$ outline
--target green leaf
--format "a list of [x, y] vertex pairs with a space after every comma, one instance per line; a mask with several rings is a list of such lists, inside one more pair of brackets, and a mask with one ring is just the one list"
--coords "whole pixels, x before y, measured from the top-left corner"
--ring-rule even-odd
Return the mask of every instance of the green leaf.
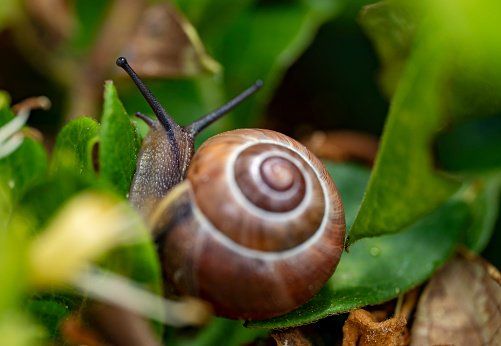
[[0, 31], [4, 29], [4, 27], [9, 25], [9, 24], [13, 23], [21, 17], [22, 5], [20, 0], [3, 0], [0, 4]]
[[0, 316], [0, 335], [2, 335], [2, 342], [6, 345], [27, 346], [38, 345], [40, 338], [45, 334], [41, 327], [34, 325], [28, 317], [18, 311], [7, 311], [9, 312]]
[[[333, 314], [345, 312], [358, 307], [381, 303], [395, 297], [425, 280], [450, 256], [463, 233], [469, 228], [469, 219], [474, 205], [470, 205], [460, 198], [454, 198], [438, 210], [410, 227], [400, 234], [384, 236], [359, 242], [351, 248], [349, 253], [343, 255], [334, 275], [317, 296], [299, 308], [285, 315], [267, 320], [249, 322], [247, 327], [275, 329], [310, 323]], [[370, 172], [366, 169], [351, 165], [338, 165], [328, 164], [326, 165], [338, 188], [345, 207], [347, 226], [357, 213], [359, 204], [364, 194], [365, 188]]]
[[122, 104], [118, 98], [117, 92], [112, 82], [108, 81], [105, 86], [103, 112], [101, 121], [102, 123], [101, 141], [99, 150], [101, 177], [106, 181], [110, 182], [116, 189], [119, 194], [125, 197], [129, 191], [133, 176], [136, 169], [136, 161], [141, 144], [141, 140], [138, 132], [135, 127], [131, 122]]
[[[201, 38], [209, 53], [224, 66], [224, 79], [202, 78], [191, 81], [171, 81], [172, 87], [156, 87], [153, 81], [148, 83], [167, 109], [180, 124], [186, 124], [222, 105], [234, 96], [251, 86], [258, 79], [264, 80], [264, 88], [240, 105], [228, 116], [200, 135], [197, 144], [202, 142], [216, 133], [230, 129], [256, 126], [260, 119], [258, 115], [264, 106], [270, 99], [274, 89], [287, 69], [311, 43], [318, 28], [341, 10], [340, 2], [323, 0], [293, 1], [270, 5], [257, 3], [253, 1], [236, 1], [177, 0], [176, 3], [200, 33]], [[214, 13], [219, 19], [214, 23]], [[127, 109], [138, 109], [136, 105]], [[179, 87], [186, 91], [175, 90]]]
[[10, 96], [9, 94], [5, 92], [0, 90], [0, 126], [4, 125], [12, 119], [14, 115], [10, 109], [9, 107], [11, 100], [10, 101]]
[[235, 127], [247, 127], [259, 120], [257, 116], [271, 96], [274, 90], [286, 70], [311, 43], [319, 26], [339, 12], [338, 2], [312, 1], [292, 1], [269, 5], [256, 5], [248, 8], [232, 21], [209, 37], [202, 37], [212, 56], [224, 66], [226, 79], [224, 85], [227, 94], [233, 94], [248, 87], [257, 79], [262, 79], [265, 87], [258, 93], [245, 102], [245, 104], [235, 109], [233, 119]]
[[[264, 80], [264, 88], [237, 107], [227, 116], [219, 120], [199, 135], [196, 142], [197, 146], [215, 134], [236, 128], [255, 127], [261, 119], [259, 115], [288, 67], [296, 60], [312, 41], [316, 32], [321, 25], [341, 11], [341, 2], [326, 0], [293, 1], [270, 5], [258, 4], [254, 1], [236, 1], [176, 0], [175, 2], [197, 29], [208, 52], [216, 60], [223, 63], [225, 78], [201, 77], [191, 80], [174, 80], [167, 82], [149, 80], [147, 84], [167, 110], [180, 125], [184, 125], [219, 107], [260, 79]], [[144, 101], [136, 90], [119, 90], [128, 110], [149, 112]], [[214, 21], [216, 13], [218, 20]]]
[[363, 238], [398, 232], [441, 205], [459, 188], [460, 183], [435, 170], [432, 154], [431, 145], [438, 130], [446, 124], [446, 114], [444, 114], [440, 91], [444, 86], [444, 80], [441, 57], [430, 58], [431, 52], [439, 51], [443, 43], [439, 40], [427, 40], [428, 46], [416, 48], [407, 64], [405, 72], [392, 103], [386, 124], [377, 159], [365, 197], [356, 220], [349, 232], [346, 247]]
[[92, 44], [99, 35], [99, 30], [102, 29], [103, 21], [109, 13], [109, 9], [112, 4], [111, 0], [86, 0], [84, 1], [80, 0], [75, 2], [75, 13], [78, 24], [76, 33], [71, 38], [71, 45], [69, 48], [77, 52], [85, 52], [89, 50]]
[[[57, 214], [68, 201], [79, 193], [85, 191], [102, 191], [104, 188], [100, 182], [66, 170], [63, 174], [56, 174], [29, 189], [20, 201], [18, 211], [19, 215], [29, 216], [32, 221], [30, 225], [35, 232], [40, 232], [55, 218]], [[160, 295], [162, 294], [162, 277], [156, 250], [148, 231], [142, 220], [133, 210], [129, 208], [130, 215], [134, 223], [130, 225], [140, 236], [134, 243], [117, 247], [101, 256], [96, 262], [107, 270], [118, 273], [140, 284], [143, 288]], [[82, 297], [55, 290], [51, 294], [35, 299], [44, 301], [38, 306], [51, 312], [52, 305], [64, 302], [64, 306], [70, 306], [70, 311], [77, 311], [85, 307], [85, 301]], [[50, 331], [55, 319], [57, 319], [63, 315], [50, 313], [43, 323]], [[123, 203], [122, 198], [108, 194], [107, 195], [118, 203]], [[154, 322], [157, 333], [161, 334], [162, 326]], [[52, 338], [58, 337], [57, 333], [48, 336]], [[75, 247], [79, 244], [68, 244], [68, 247]], [[61, 253], [61, 260], [64, 260], [65, 253]]]
[[[44, 326], [48, 333], [44, 335], [45, 341], [52, 340], [62, 340], [60, 333], [61, 322], [71, 313], [67, 301], [59, 301], [56, 294], [52, 297], [48, 296], [36, 299], [31, 298], [26, 305], [26, 309], [39, 324]], [[54, 298], [54, 300], [50, 300], [50, 298]]]
[[[27, 228], [22, 219], [17, 218], [13, 218], [8, 228], [4, 229], [3, 226], [0, 230], [0, 282], [2, 282], [2, 286], [0, 298], [0, 317], [4, 312], [13, 311], [20, 307], [22, 298], [24, 297], [27, 279], [27, 271], [26, 250], [27, 238], [26, 240]], [[0, 195], [2, 188], [0, 185]], [[0, 209], [4, 208], [2, 205]]]
[[460, 0], [455, 2], [426, 0], [423, 4], [430, 17], [430, 23], [427, 34], [432, 39], [437, 32], [443, 40], [447, 60], [443, 61], [443, 69], [449, 73], [450, 90], [443, 94], [446, 98], [447, 110], [452, 113], [457, 122], [465, 121], [490, 116], [501, 111], [501, 101], [499, 97], [501, 90], [501, 50], [498, 33], [501, 28], [501, 2], [494, 0], [480, 0], [473, 3], [467, 0]]
[[462, 203], [454, 203], [445, 206], [400, 234], [364, 240], [352, 248], [349, 254], [344, 254], [334, 276], [316, 297], [301, 307], [285, 315], [274, 319], [249, 323], [249, 327], [270, 328], [285, 328], [290, 326], [310, 323], [330, 315], [349, 311], [358, 307], [386, 302], [427, 279], [452, 253], [462, 228], [463, 223], [467, 220], [468, 210], [466, 205]]
[[[255, 3], [255, 0], [244, 0], [240, 1], [226, 0], [173, 0], [190, 20], [193, 25], [198, 28], [198, 30], [203, 39], [211, 36], [223, 29], [228, 23], [236, 18], [247, 8]], [[218, 18], [215, 22], [214, 18]]]
[[360, 203], [366, 190], [370, 172], [368, 171], [367, 167], [351, 164], [336, 164], [329, 161], [325, 161], [323, 162], [335, 183], [342, 200], [345, 212], [346, 229], [349, 229], [353, 223], [360, 207]]
[[379, 78], [385, 96], [390, 97], [393, 95], [404, 70], [405, 66], [417, 28], [417, 23], [421, 22], [423, 15], [421, 9], [412, 1], [382, 1], [364, 7], [360, 12], [358, 20], [362, 28], [366, 34], [371, 40], [379, 56], [381, 63], [381, 71]]
[[30, 187], [21, 197], [19, 201], [19, 206], [16, 211], [30, 218], [31, 226], [34, 232], [41, 231], [54, 216], [63, 205], [67, 201], [78, 193], [86, 189], [93, 188], [99, 189], [98, 183], [94, 180], [92, 180], [85, 176], [69, 171], [65, 171], [54, 174]]
[[48, 157], [44, 147], [39, 143], [29, 138], [25, 138], [19, 148], [12, 154], [0, 160], [0, 179], [5, 180], [10, 188], [12, 200], [16, 200], [29, 186], [46, 175], [48, 164]]
[[[141, 236], [133, 244], [116, 247], [100, 258], [97, 262], [99, 266], [106, 269], [111, 272], [120, 274], [138, 284], [141, 288], [149, 291], [159, 296], [163, 296], [163, 280], [161, 268], [156, 248], [152, 240], [149, 230], [136, 212], [130, 206], [130, 216], [134, 223], [131, 227]], [[152, 321], [151, 323], [158, 337], [162, 335], [164, 326], [161, 323]]]
[[467, 201], [470, 205], [472, 214], [469, 226], [462, 241], [467, 247], [475, 252], [479, 253], [484, 250], [491, 238], [497, 220], [499, 215], [499, 202], [501, 187], [501, 172], [497, 172], [487, 173], [481, 176], [473, 178], [466, 184], [460, 192], [457, 197]]
[[93, 157], [92, 150], [98, 139], [100, 127], [96, 121], [87, 117], [81, 117], [73, 120], [64, 126], [57, 137], [53, 152], [53, 156], [51, 164], [51, 170], [53, 174], [59, 171], [71, 171], [78, 174], [88, 175], [90, 177], [96, 176], [93, 165]]
[[[47, 153], [42, 145], [30, 138], [24, 138], [22, 144], [13, 152], [9, 155], [0, 159], [0, 180], [2, 185], [10, 189], [4, 192], [12, 202], [16, 201], [26, 188], [46, 175], [48, 164], [48, 157]], [[0, 127], [3, 126], [14, 118], [14, 115], [8, 106], [9, 98], [7, 94], [0, 93]]]
[[[42, 335], [42, 329], [34, 325], [31, 320], [27, 318], [23, 305], [28, 288], [27, 279], [27, 247], [28, 241], [27, 236], [27, 222], [26, 218], [17, 218], [10, 215], [11, 201], [0, 197], [0, 212], [9, 208], [9, 215], [0, 214], [0, 220], [2, 224], [0, 228], [0, 280], [1, 284], [0, 307], [0, 334], [2, 337], [2, 343], [8, 345], [31, 345], [35, 344], [35, 340]], [[7, 194], [0, 183], [0, 196]], [[3, 223], [9, 220], [10, 222], [9, 227], [5, 229]]]
[[[36, 339], [42, 335], [42, 330], [26, 317], [22, 306], [27, 290], [27, 239], [29, 219], [25, 217], [21, 218], [13, 214], [13, 207], [22, 193], [38, 179], [45, 175], [47, 167], [47, 155], [41, 145], [30, 139], [24, 139], [22, 144], [12, 153], [0, 160], [0, 280], [1, 284], [0, 307], [0, 335], [2, 335], [2, 343], [13, 345], [33, 345]], [[6, 93], [0, 92], [0, 127], [15, 118], [9, 107], [10, 99]]]
[[160, 264], [156, 250], [146, 227], [143, 224], [141, 228], [142, 239], [139, 239], [138, 244], [118, 247], [106, 254], [99, 262], [100, 266], [119, 274], [132, 279], [150, 291], [155, 293], [160, 296], [164, 295], [162, 289], [163, 282], [161, 272]]
[[[350, 231], [346, 246], [348, 247], [359, 239], [398, 232], [438, 207], [458, 189], [459, 182], [435, 170], [432, 145], [438, 133], [444, 128], [475, 117], [482, 117], [501, 109], [499, 98], [493, 96], [501, 91], [501, 48], [497, 47], [494, 27], [501, 28], [501, 11], [493, 10], [500, 6], [496, 1], [484, 0], [472, 7], [468, 1], [461, 1], [451, 4], [444, 1], [435, 1], [416, 3], [426, 15], [422, 21], [407, 17], [398, 18], [411, 23], [396, 28], [393, 37], [402, 32], [401, 27], [418, 26], [407, 63], [393, 100], [382, 140], [380, 151], [359, 216]], [[386, 9], [402, 4], [400, 2], [386, 2]], [[381, 35], [373, 37], [378, 42], [384, 39]], [[389, 16], [396, 13], [391, 11], [385, 11]]]

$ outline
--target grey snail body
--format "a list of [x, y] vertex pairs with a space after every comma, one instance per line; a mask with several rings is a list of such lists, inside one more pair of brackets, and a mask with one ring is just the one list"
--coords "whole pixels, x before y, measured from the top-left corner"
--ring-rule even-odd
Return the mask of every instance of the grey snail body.
[[[300, 306], [316, 295], [334, 273], [343, 249], [345, 229], [344, 209], [335, 185], [322, 163], [301, 144], [289, 137], [271, 130], [245, 129], [226, 132], [208, 139], [195, 153], [193, 143], [198, 132], [262, 86], [258, 83], [221, 108], [185, 128], [176, 124], [121, 57], [116, 63], [129, 73], [154, 110], [159, 122], [138, 114], [150, 127], [150, 131], [144, 139], [129, 197], [131, 202], [149, 223], [158, 248], [165, 279], [178, 292], [199, 297], [211, 303], [217, 316], [235, 319], [263, 319], [283, 314]], [[161, 120], [167, 114], [168, 120]]]

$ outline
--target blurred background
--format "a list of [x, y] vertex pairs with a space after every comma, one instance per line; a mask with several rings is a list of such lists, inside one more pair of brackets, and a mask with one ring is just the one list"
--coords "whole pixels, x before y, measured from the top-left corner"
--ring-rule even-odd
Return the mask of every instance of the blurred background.
[[[378, 65], [375, 53], [356, 20], [360, 8], [371, 1], [242, 1], [237, 4], [227, 1], [187, 1], [162, 2], [131, 0], [105, 1], [88, 0], [84, 1], [10, 0], [0, 7], [0, 88], [9, 92], [13, 104], [31, 96], [47, 95], [53, 103], [49, 112], [35, 111], [29, 123], [46, 133], [49, 140], [65, 122], [79, 116], [100, 117], [104, 80], [113, 79], [119, 90], [120, 96], [129, 114], [139, 111], [152, 114], [135, 87], [114, 63], [118, 56], [125, 56], [166, 108], [182, 125], [227, 101], [259, 79], [265, 81], [263, 90], [206, 134], [205, 139], [217, 131], [240, 127], [264, 127], [273, 128], [294, 136], [299, 136], [317, 129], [351, 129], [376, 135], [380, 134], [388, 106], [377, 86]], [[192, 32], [192, 24], [201, 38], [186, 35]]]
[[[132, 81], [114, 62], [123, 55], [179, 125], [185, 125], [219, 107], [260, 79], [265, 83], [261, 90], [199, 135], [197, 145], [217, 133], [237, 128], [256, 127], [273, 129], [304, 141], [314, 133], [335, 134], [336, 144], [349, 151], [356, 147], [366, 148], [364, 143], [376, 143], [382, 134], [391, 99], [410, 52], [420, 14], [413, 12], [389, 13], [369, 0], [202, 0], [0, 0], [0, 90], [8, 92], [13, 106], [33, 96], [47, 95], [53, 105], [47, 110], [33, 109], [28, 125], [40, 132], [39, 138], [50, 153], [61, 128], [73, 119], [84, 116], [100, 121], [105, 80], [112, 80], [127, 112], [144, 136], [148, 127], [132, 115], [137, 111], [153, 116], [152, 111]], [[501, 116], [480, 102], [471, 106], [474, 121], [460, 120], [437, 130], [433, 147], [435, 167], [457, 177], [466, 178], [498, 171], [501, 166]], [[251, 341], [259, 333], [241, 327], [241, 323], [216, 319], [199, 340], [211, 340], [210, 330], [219, 330], [214, 340], [245, 336]], [[496, 221], [499, 213], [498, 185], [473, 205], [485, 218], [480, 220], [489, 226]], [[497, 267], [501, 269], [501, 224], [498, 219], [491, 240], [488, 228], [483, 239], [488, 245], [482, 254]], [[335, 325], [339, 332], [346, 316], [331, 316], [305, 329], [313, 328], [325, 344], [333, 344], [338, 336], [331, 335]], [[48, 324], [57, 324], [50, 311], [51, 306], [68, 308], [69, 300], [58, 296], [56, 302], [30, 306]], [[195, 329], [167, 330], [165, 340], [194, 336]], [[336, 158], [368, 166], [372, 161], [357, 155]], [[488, 94], [472, 83], [464, 88], [466, 96]], [[479, 225], [474, 210], [469, 221], [474, 227]], [[478, 70], [472, 69], [471, 75], [465, 75], [475, 81]], [[18, 296], [20, 291], [14, 281], [11, 288]], [[490, 100], [497, 99], [495, 85]], [[26, 324], [20, 323], [18, 328], [24, 333]], [[358, 181], [356, 177], [349, 175], [349, 182]], [[449, 71], [458, 71], [462, 66], [454, 66]], [[480, 66], [491, 72], [490, 64]], [[11, 300], [3, 290], [4, 300]], [[439, 95], [441, 101], [450, 95]]]

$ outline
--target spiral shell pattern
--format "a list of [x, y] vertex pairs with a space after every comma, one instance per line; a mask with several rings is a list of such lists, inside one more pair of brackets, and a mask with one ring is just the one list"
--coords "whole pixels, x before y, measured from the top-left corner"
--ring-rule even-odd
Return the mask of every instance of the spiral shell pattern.
[[301, 144], [286, 136], [273, 131], [244, 129], [224, 133], [211, 138], [203, 144], [194, 156], [185, 181], [174, 188], [162, 202], [154, 216], [155, 232], [161, 252], [165, 275], [180, 292], [202, 297], [212, 303], [218, 316], [239, 319], [253, 319], [268, 318], [285, 313], [305, 303], [321, 289], [333, 273], [339, 261], [343, 248], [345, 229], [344, 211], [337, 189], [322, 163]]

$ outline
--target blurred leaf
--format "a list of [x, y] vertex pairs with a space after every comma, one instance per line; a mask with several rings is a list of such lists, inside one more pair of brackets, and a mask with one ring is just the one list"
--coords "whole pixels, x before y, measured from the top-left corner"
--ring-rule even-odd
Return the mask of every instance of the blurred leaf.
[[460, 184], [435, 170], [430, 145], [438, 128], [444, 126], [445, 115], [441, 111], [441, 96], [439, 89], [443, 80], [437, 58], [430, 62], [430, 51], [440, 50], [440, 41], [429, 41], [432, 47], [415, 50], [409, 61], [392, 103], [375, 165], [365, 197], [356, 220], [349, 232], [346, 247], [363, 238], [398, 232], [439, 206], [459, 188]]
[[19, 207], [15, 209], [18, 213], [29, 215], [32, 229], [35, 232], [40, 232], [55, 215], [59, 208], [61, 208], [65, 202], [78, 193], [89, 188], [98, 188], [98, 184], [87, 177], [68, 171], [52, 175], [48, 178], [33, 185], [22, 195], [19, 201]]
[[248, 127], [257, 122], [256, 116], [270, 97], [286, 70], [311, 43], [319, 26], [339, 12], [340, 6], [336, 6], [338, 2], [328, 2], [330, 6], [325, 6], [326, 2], [316, 1], [303, 2], [293, 1], [274, 4], [263, 4], [250, 7], [218, 32], [209, 37], [201, 35], [205, 43], [216, 59], [221, 62], [225, 69], [225, 89], [227, 94], [235, 93], [248, 87], [257, 79], [262, 79], [265, 87], [256, 96], [251, 98], [244, 106], [235, 108], [234, 127]]
[[197, 76], [205, 73], [216, 74], [221, 74], [221, 66], [207, 54], [195, 28], [167, 1], [149, 6], [142, 14], [137, 28], [124, 50], [126, 56], [130, 57], [129, 62], [137, 74], [143, 77], [176, 77]]
[[[12, 215], [13, 206], [17, 201], [21, 193], [45, 173], [47, 166], [47, 155], [41, 145], [31, 140], [24, 139], [22, 144], [14, 152], [0, 160], [0, 280], [1, 284], [0, 307], [0, 332], [3, 344], [18, 345], [32, 345], [37, 337], [41, 335], [41, 329], [33, 325], [26, 317], [22, 309], [22, 303], [27, 292], [27, 270], [26, 249], [29, 219]], [[10, 100], [8, 95], [0, 92], [0, 128], [15, 117], [9, 107]]]
[[[93, 182], [79, 175], [72, 175], [67, 172], [63, 175], [54, 176], [32, 187], [20, 200], [21, 209], [30, 211], [33, 220], [32, 224], [33, 228], [40, 230], [47, 227], [50, 221], [52, 221], [67, 202], [82, 191], [90, 189], [96, 191], [104, 189], [99, 183]], [[122, 245], [100, 259], [100, 263], [106, 263], [106, 267], [133, 279], [137, 279], [130, 274], [136, 275], [139, 282], [144, 282], [154, 277], [152, 287], [158, 288], [160, 271], [157, 256], [148, 231], [129, 206], [126, 209], [130, 215], [130, 225], [141, 239], [136, 239], [132, 245], [128, 246]], [[123, 201], [107, 193], [108, 198], [117, 203], [123, 203]], [[89, 225], [96, 221], [89, 219]], [[78, 244], [71, 244], [71, 246], [78, 246]], [[118, 244], [121, 239], [117, 239]]]
[[[187, 123], [218, 107], [253, 84], [258, 79], [264, 80], [264, 88], [233, 111], [233, 115], [228, 116], [200, 135], [199, 143], [219, 132], [235, 128], [254, 126], [259, 122], [258, 113], [267, 102], [286, 69], [292, 64], [311, 42], [319, 26], [339, 12], [340, 8], [337, 1], [296, 1], [274, 4], [256, 4], [252, 1], [230, 2], [226, 1], [210, 2], [203, 0], [177, 0], [177, 4], [198, 31], [207, 50], [218, 61], [224, 66], [224, 81], [205, 78], [190, 82], [193, 86], [195, 93], [189, 97], [191, 103], [185, 108], [178, 107], [178, 92], [167, 93], [168, 101], [163, 104], [177, 120], [181, 116], [185, 117]], [[199, 103], [201, 111], [192, 112], [188, 111]], [[153, 91], [159, 98], [163, 97], [160, 91]], [[183, 118], [179, 123], [185, 123]], [[174, 111], [179, 108], [179, 112]]]
[[137, 156], [141, 145], [141, 139], [138, 132], [135, 127], [131, 122], [122, 104], [118, 98], [117, 92], [112, 82], [108, 81], [105, 86], [103, 113], [101, 120], [102, 121], [101, 142], [99, 148], [100, 170], [101, 177], [112, 184], [118, 193], [124, 197], [126, 196], [129, 190], [136, 167]]
[[2, 0], [0, 3], [0, 31], [4, 29], [4, 27], [9, 25], [17, 19], [18, 19], [21, 12], [22, 5], [20, 0]]
[[451, 112], [455, 124], [470, 120], [493, 115], [501, 110], [501, 99], [498, 97], [501, 91], [501, 50], [498, 33], [501, 28], [501, 2], [494, 0], [482, 0], [472, 3], [467, 0], [462, 0], [454, 2], [426, 0], [423, 4], [431, 17], [429, 27], [427, 28], [429, 39], [440, 40], [442, 44], [443, 63], [441, 66], [445, 73], [448, 73], [446, 82], [450, 83], [450, 90], [441, 91], [446, 99], [447, 111]]
[[58, 134], [54, 148], [52, 157], [51, 168], [52, 173], [68, 170], [78, 174], [88, 175], [90, 177], [95, 176], [92, 151], [95, 144], [97, 143], [100, 129], [100, 125], [96, 121], [91, 118], [85, 117], [81, 117], [75, 119], [64, 126], [62, 130]]
[[[142, 239], [138, 239], [138, 243], [130, 245], [122, 246], [116, 248], [110, 251], [98, 261], [99, 266], [129, 278], [140, 285], [140, 287], [153, 293], [161, 297], [163, 296], [163, 281], [162, 272], [156, 248], [145, 225], [141, 221], [141, 227], [137, 227], [142, 235]], [[161, 337], [165, 326], [159, 322], [150, 321], [157, 335]]]
[[77, 15], [78, 25], [75, 36], [72, 39], [72, 48], [76, 51], [84, 51], [89, 48], [93, 41], [98, 35], [106, 15], [108, 14], [108, 10], [112, 3], [110, 0], [77, 0], [75, 3], [75, 15]]
[[[22, 192], [31, 184], [45, 175], [47, 171], [48, 161], [48, 157], [44, 147], [39, 143], [30, 138], [24, 138], [22, 143], [14, 152], [7, 156], [0, 159], [0, 179], [4, 181], [4, 185], [10, 187], [9, 195], [12, 201], [17, 200]], [[0, 94], [0, 127], [14, 119], [14, 115], [8, 107], [8, 96], [5, 94]]]
[[358, 20], [365, 33], [371, 40], [379, 56], [381, 63], [380, 82], [385, 95], [389, 98], [393, 95], [404, 70], [407, 59], [410, 53], [412, 42], [417, 29], [418, 24], [422, 19], [423, 14], [413, 1], [381, 1], [362, 8]]
[[193, 337], [181, 335], [172, 329], [167, 332], [164, 338], [164, 342], [166, 345], [189, 346], [215, 345], [236, 346], [242, 345], [250, 343], [258, 338], [264, 338], [268, 336], [268, 331], [247, 329], [242, 326], [242, 321], [237, 321], [214, 317], [210, 324]]
[[11, 199], [9, 188], [7, 182], [0, 180], [0, 232], [4, 232], [10, 216], [13, 207], [13, 203]]
[[[36, 339], [42, 335], [42, 329], [36, 326], [25, 316], [23, 304], [27, 290], [27, 272], [26, 249], [27, 240], [26, 236], [27, 232], [27, 220], [8, 215], [8, 219], [3, 219], [4, 215], [0, 215], [0, 219], [2, 222], [10, 220], [10, 224], [8, 228], [0, 227], [0, 280], [1, 284], [0, 307], [0, 334], [2, 338], [2, 344], [9, 345], [33, 345]], [[0, 211], [10, 207], [3, 204], [11, 202], [0, 197]], [[0, 183], [0, 196], [4, 196], [3, 187]]]
[[323, 162], [334, 181], [342, 200], [345, 211], [346, 230], [350, 228], [354, 221], [360, 206], [361, 201], [366, 190], [370, 172], [368, 171], [367, 167], [351, 164], [338, 164], [328, 161]]
[[224, 31], [224, 27], [228, 25], [228, 23], [234, 20], [247, 8], [253, 5], [257, 1], [253, 0], [244, 0], [240, 1], [224, 0], [213, 1], [209, 0], [174, 0], [174, 2], [190, 20], [193, 25], [198, 28], [203, 40], [207, 37], [214, 35], [219, 32]]
[[142, 236], [137, 240], [138, 244], [120, 246], [112, 250], [99, 260], [100, 266], [116, 273], [121, 274], [126, 277], [130, 278], [144, 287], [160, 296], [163, 296], [163, 282], [160, 265], [156, 249], [152, 241], [148, 230], [141, 221], [137, 220], [135, 227], [139, 229], [137, 232]]
[[495, 116], [466, 123], [446, 131], [439, 136], [436, 143], [437, 157], [440, 165], [446, 170], [468, 174], [477, 174], [487, 170], [497, 169], [501, 168], [501, 114]]
[[346, 246], [348, 247], [359, 239], [398, 232], [438, 207], [458, 189], [460, 183], [434, 169], [431, 146], [438, 132], [446, 126], [459, 123], [473, 117], [482, 117], [501, 109], [501, 104], [497, 96], [501, 91], [501, 48], [497, 43], [496, 27], [501, 28], [501, 6], [497, 1], [484, 0], [472, 6], [468, 1], [459, 1], [452, 4], [445, 1], [434, 1], [419, 3], [426, 15], [417, 32], [408, 61], [394, 97], [386, 125], [379, 154], [359, 216], [350, 230]]
[[26, 188], [41, 178], [44, 177], [47, 171], [48, 163], [47, 153], [41, 144], [29, 138], [25, 138], [19, 148], [12, 154], [0, 160], [0, 173], [1, 179], [5, 179], [11, 189], [12, 200], [15, 200], [23, 193]]
[[41, 38], [52, 42], [43, 42], [51, 45], [72, 35], [76, 24], [76, 20], [74, 17], [73, 2], [68, 2], [61, 0], [52, 0], [48, 1], [44, 0], [24, 0], [24, 6], [26, 11], [31, 20], [35, 22], [39, 31], [45, 31]]
[[498, 303], [501, 299], [500, 274], [498, 270], [481, 258], [473, 258], [470, 254], [465, 258], [458, 256], [454, 258], [436, 272], [421, 295], [412, 327], [412, 345], [436, 345], [440, 344], [473, 345], [496, 344], [501, 338], [501, 309]]
[[[384, 236], [359, 242], [343, 255], [334, 275], [317, 296], [299, 308], [285, 315], [268, 320], [248, 322], [250, 328], [264, 328], [275, 329], [310, 323], [330, 315], [344, 312], [363, 306], [381, 303], [393, 298], [424, 281], [450, 256], [463, 233], [469, 229], [469, 219], [472, 214], [471, 210], [476, 208], [474, 200], [469, 204], [458, 198], [452, 199], [441, 208], [399, 234]], [[358, 211], [359, 203], [362, 199], [370, 172], [357, 166], [328, 164], [327, 167], [339, 190], [345, 207], [346, 220], [348, 228]]]
[[7, 92], [0, 90], [0, 121], [1, 121], [0, 125], [4, 125], [6, 123], [11, 119], [13, 115], [9, 107], [11, 100], [10, 96]]
[[[83, 245], [89, 247], [89, 241], [96, 241], [89, 235], [73, 226], [68, 229], [58, 229], [56, 233], [51, 228], [54, 224], [54, 220], [62, 218], [61, 212], [67, 210], [62, 208], [69, 200], [82, 191], [91, 189], [97, 191], [104, 189], [100, 183], [78, 174], [73, 175], [67, 170], [64, 175], [58, 174], [54, 175], [45, 181], [31, 188], [21, 200], [19, 210], [28, 211], [33, 219], [32, 226], [36, 231], [47, 227], [52, 230], [51, 238], [46, 237], [48, 231], [38, 235], [35, 241], [43, 243], [36, 249], [40, 250], [56, 248], [61, 250], [50, 251], [50, 256], [42, 258], [52, 260], [60, 256], [60, 261], [69, 261], [70, 257], [67, 252], [77, 255], [89, 252], [93, 257], [96, 251], [106, 251], [97, 257], [96, 262], [109, 270], [123, 275], [140, 284], [143, 288], [158, 294], [162, 294], [162, 279], [156, 250], [151, 240], [149, 233], [138, 215], [127, 205], [122, 200], [107, 194], [118, 205], [111, 205], [108, 211], [128, 210], [127, 215], [113, 222], [119, 227], [128, 226], [120, 234], [107, 240], [104, 233], [93, 223], [101, 223], [100, 228], [109, 225], [110, 220], [88, 220], [86, 224], [80, 226], [84, 228], [89, 227], [88, 232], [99, 232], [100, 238], [113, 243], [99, 244], [94, 248], [82, 249]], [[39, 307], [50, 310], [54, 304], [59, 304], [63, 296], [65, 306], [70, 306], [71, 311], [78, 311], [85, 307], [85, 301], [80, 297], [71, 295], [66, 292], [54, 290], [51, 295], [41, 296], [42, 302]], [[50, 313], [44, 324], [50, 329], [54, 319], [62, 316]], [[68, 236], [67, 232], [73, 232], [72, 240], [65, 245], [61, 244]], [[51, 265], [37, 260], [33, 270], [40, 267]], [[74, 218], [73, 222], [80, 222], [81, 215], [63, 215]], [[54, 271], [60, 267], [53, 265], [53, 272], [47, 271], [47, 276], [56, 275]], [[134, 241], [128, 238], [126, 231], [134, 234]], [[162, 328], [159, 324], [155, 324], [157, 333], [160, 333]], [[88, 241], [75, 241], [77, 235]], [[81, 213], [87, 212], [89, 208], [84, 208]], [[111, 246], [115, 248], [111, 250], [106, 250]], [[124, 240], [129, 244], [124, 246]], [[60, 238], [54, 237], [61, 234]], [[53, 337], [60, 335], [56, 333]]]
[[[258, 114], [270, 97], [286, 69], [293, 63], [312, 41], [319, 26], [339, 12], [341, 8], [338, 2], [325, 0], [297, 1], [275, 4], [256, 4], [252, 1], [232, 2], [225, 1], [211, 2], [203, 0], [177, 0], [177, 4], [191, 22], [196, 27], [209, 54], [224, 66], [224, 78], [201, 77], [194, 80], [174, 80], [167, 83], [150, 80], [147, 84], [163, 105], [180, 125], [188, 124], [222, 105], [260, 79], [264, 80], [264, 88], [240, 105], [229, 115], [220, 120], [201, 133], [197, 139], [197, 146], [213, 135], [230, 129], [255, 126], [260, 121]], [[139, 110], [149, 112], [137, 91], [130, 89], [119, 91], [127, 109], [134, 111]]]
[[466, 232], [462, 241], [468, 248], [477, 253], [483, 251], [491, 238], [497, 220], [499, 215], [499, 202], [501, 186], [501, 172], [496, 172], [473, 178], [468, 182], [456, 197], [462, 198], [470, 204], [472, 214], [469, 227]]
[[0, 282], [2, 282], [2, 288], [0, 298], [0, 316], [6, 311], [14, 311], [18, 308], [25, 293], [27, 268], [26, 255], [26, 225], [20, 218], [12, 218], [10, 225], [7, 229], [0, 229]]
[[40, 339], [45, 334], [41, 327], [35, 325], [25, 316], [17, 311], [10, 311], [4, 315], [0, 315], [0, 335], [2, 335], [2, 343], [6, 345], [27, 346], [37, 345]]
[[26, 305], [27, 310], [39, 324], [44, 326], [47, 333], [44, 337], [48, 340], [60, 340], [60, 324], [70, 313], [69, 306], [63, 301], [57, 301], [57, 294], [52, 297], [56, 300], [54, 301], [48, 300], [47, 296], [43, 299], [30, 299]]

